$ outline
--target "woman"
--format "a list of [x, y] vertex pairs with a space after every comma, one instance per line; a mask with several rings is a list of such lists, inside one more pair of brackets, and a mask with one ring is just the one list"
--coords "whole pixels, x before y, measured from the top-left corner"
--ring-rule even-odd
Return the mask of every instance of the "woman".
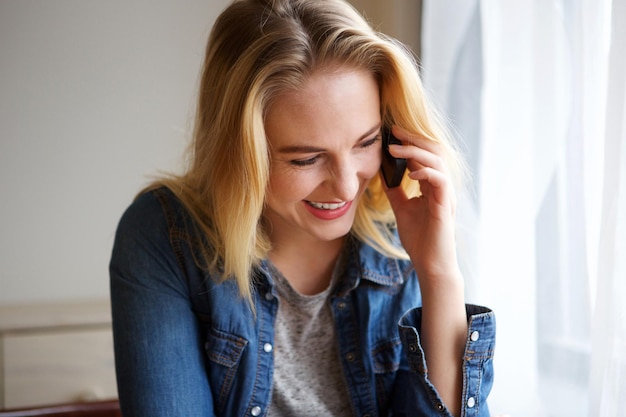
[[[232, 3], [218, 18], [209, 39], [201, 83], [190, 167], [184, 175], [162, 179], [140, 195], [120, 220], [111, 262], [111, 290], [118, 388], [124, 416], [397, 416], [488, 415], [486, 397], [491, 388], [494, 318], [488, 309], [463, 304], [463, 281], [456, 258], [454, 234], [454, 179], [460, 172], [459, 158], [425, 99], [414, 60], [399, 44], [373, 31], [359, 14], [341, 0], [243, 0]], [[389, 127], [401, 143], [388, 147], [391, 155], [408, 163], [401, 187], [388, 188], [380, 178], [382, 127]]]

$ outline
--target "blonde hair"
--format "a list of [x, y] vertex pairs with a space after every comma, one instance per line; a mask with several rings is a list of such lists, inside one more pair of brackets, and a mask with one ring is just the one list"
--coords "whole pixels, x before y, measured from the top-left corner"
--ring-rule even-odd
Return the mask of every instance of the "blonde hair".
[[[192, 215], [202, 237], [202, 266], [226, 279], [236, 279], [241, 296], [252, 301], [252, 269], [269, 254], [270, 244], [261, 222], [269, 176], [270, 164], [264, 125], [265, 113], [273, 98], [286, 90], [302, 87], [312, 72], [329, 65], [347, 66], [372, 72], [379, 84], [383, 124], [397, 124], [408, 130], [444, 144], [448, 152], [448, 164], [457, 167], [459, 160], [440, 122], [427, 101], [419, 78], [417, 65], [410, 52], [397, 42], [373, 30], [360, 14], [342, 0], [237, 0], [226, 8], [216, 21], [209, 38], [200, 85], [190, 163], [185, 174], [166, 178], [154, 183], [151, 188], [164, 185], [175, 193]], [[376, 175], [359, 203], [352, 234], [390, 257], [406, 258], [406, 252], [395, 242], [389, 227], [395, 220], [379, 179]], [[420, 194], [417, 181], [405, 181], [402, 186], [412, 195]]]

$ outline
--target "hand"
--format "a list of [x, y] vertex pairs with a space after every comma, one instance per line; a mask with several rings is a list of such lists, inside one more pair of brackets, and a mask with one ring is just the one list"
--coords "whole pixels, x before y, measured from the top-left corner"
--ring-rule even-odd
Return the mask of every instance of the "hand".
[[401, 243], [409, 255], [419, 276], [423, 278], [454, 277], [460, 275], [456, 256], [455, 231], [454, 221], [456, 205], [455, 195], [444, 159], [444, 149], [442, 145], [415, 134], [411, 134], [395, 125], [392, 132], [403, 144], [390, 146], [389, 151], [394, 157], [407, 159], [408, 177], [420, 183], [421, 196], [409, 198], [402, 187], [388, 188], [383, 184], [385, 191], [396, 216]]

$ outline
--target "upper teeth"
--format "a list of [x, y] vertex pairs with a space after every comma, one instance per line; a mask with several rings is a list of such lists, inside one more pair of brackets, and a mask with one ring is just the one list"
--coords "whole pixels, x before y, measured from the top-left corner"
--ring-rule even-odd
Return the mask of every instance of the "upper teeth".
[[346, 202], [336, 203], [325, 203], [309, 202], [310, 205], [314, 207], [319, 209], [330, 210], [334, 210], [339, 208], [345, 206]]

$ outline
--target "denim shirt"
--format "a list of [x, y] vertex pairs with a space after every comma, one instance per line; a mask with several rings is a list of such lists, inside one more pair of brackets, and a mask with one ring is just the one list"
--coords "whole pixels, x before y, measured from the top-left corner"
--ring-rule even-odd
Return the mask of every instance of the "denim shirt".
[[[233, 280], [219, 281], [198, 267], [192, 246], [191, 219], [178, 200], [167, 190], [163, 188], [141, 195], [125, 212], [118, 227], [110, 267], [114, 341], [118, 389], [123, 415], [136, 417], [266, 416], [272, 393], [274, 324], [278, 308], [278, 300], [267, 264], [263, 263], [255, 270], [253, 296], [255, 313], [241, 297]], [[355, 242], [347, 258], [346, 272], [330, 298], [338, 340], [340, 360], [349, 392], [353, 415], [359, 417], [390, 416], [451, 416], [430, 380], [420, 340], [421, 298], [417, 276], [409, 261], [389, 259], [365, 244]], [[495, 337], [495, 321], [492, 311], [482, 307], [467, 305], [468, 329], [463, 364], [462, 416], [488, 416], [487, 397], [493, 382], [493, 353]], [[300, 415], [307, 416], [306, 409]]]

